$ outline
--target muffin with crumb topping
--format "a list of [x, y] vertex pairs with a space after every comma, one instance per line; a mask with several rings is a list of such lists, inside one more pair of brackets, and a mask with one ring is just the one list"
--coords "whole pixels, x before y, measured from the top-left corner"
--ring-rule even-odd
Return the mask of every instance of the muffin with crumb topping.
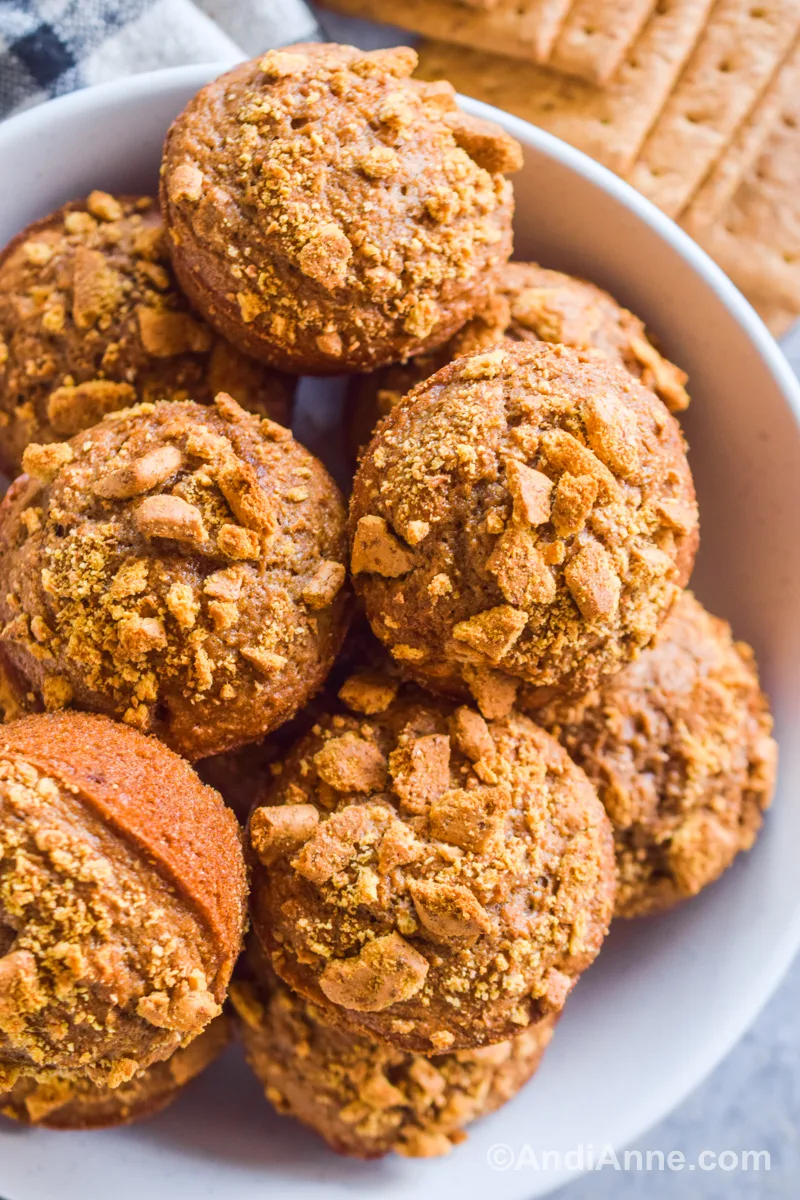
[[264, 1087], [266, 1097], [281, 1114], [293, 1116], [318, 1133], [336, 1152], [364, 1159], [375, 1159], [393, 1151], [405, 1157], [432, 1157], [446, 1154], [466, 1139], [465, 1126], [508, 1102], [536, 1071], [553, 1034], [557, 1017], [549, 1016], [509, 1040], [475, 1050], [439, 1054], [429, 1057], [405, 1052], [331, 1024], [325, 1011], [284, 987], [251, 944], [242, 976], [232, 984], [231, 997], [248, 1063]]
[[338, 692], [344, 708], [333, 707], [290, 752], [250, 820], [249, 836], [253, 859], [251, 913], [254, 929], [274, 969], [287, 985], [325, 1011], [328, 1021], [421, 1055], [473, 1049], [513, 1038], [529, 1025], [559, 1011], [579, 976], [598, 954], [614, 907], [615, 871], [610, 823], [589, 781], [555, 740], [519, 712], [488, 722], [474, 709], [423, 693], [391, 676], [359, 671]]
[[487, 297], [495, 270], [510, 257], [513, 194], [504, 174], [521, 166], [521, 147], [498, 126], [460, 112], [451, 85], [413, 80], [416, 52], [404, 47], [367, 52], [343, 45], [299, 44], [241, 65], [203, 88], [174, 122], [167, 137], [162, 167], [161, 194], [174, 266], [187, 295], [215, 328], [244, 350], [281, 369], [302, 373], [360, 371], [396, 361], [444, 342], [479, 309]]
[[28, 446], [23, 459], [24, 470], [0, 505], [1, 651], [22, 688], [52, 710], [70, 706], [103, 712], [162, 739], [192, 761], [257, 740], [293, 716], [323, 683], [345, 636], [348, 614], [345, 561], [345, 517], [341, 494], [323, 466], [281, 425], [246, 412], [223, 392], [207, 407], [188, 401], [163, 401], [114, 413], [69, 442]]
[[59, 1075], [43, 1080], [21, 1075], [5, 1092], [0, 1078], [0, 1114], [22, 1124], [61, 1130], [79, 1130], [109, 1128], [133, 1123], [158, 1113], [175, 1101], [187, 1085], [207, 1068], [224, 1050], [231, 1040], [232, 1024], [224, 1013], [213, 1019], [204, 1031], [186, 1045], [180, 1047], [167, 1059], [147, 1067], [116, 1087], [96, 1084], [85, 1078]]
[[237, 822], [214, 790], [202, 784], [189, 765], [160, 742], [97, 714], [66, 712], [25, 717], [0, 728], [0, 1107], [21, 1105], [33, 1120], [46, 1097], [92, 1095], [83, 1083], [105, 1089], [128, 1085], [143, 1071], [194, 1041], [221, 1012], [232, 970], [240, 952], [246, 916], [246, 874]]
[[[602, 687], [575, 701], [554, 701], [530, 714], [559, 740], [594, 782], [614, 827], [618, 873], [616, 914], [629, 917], [660, 912], [700, 892], [729, 867], [737, 855], [753, 846], [774, 789], [777, 753], [768, 702], [760, 688], [754, 654], [747, 644], [733, 640], [729, 624], [710, 615], [690, 592], [684, 592], [648, 650]], [[518, 701], [524, 708], [527, 696], [524, 687]]]
[[504, 342], [454, 361], [417, 386], [383, 421], [363, 457], [354, 481], [350, 507], [351, 569], [371, 627], [405, 673], [427, 687], [457, 696], [473, 694], [485, 716], [507, 711], [520, 680], [532, 686], [543, 701], [555, 694], [579, 694], [618, 671], [649, 643], [690, 575], [698, 542], [698, 515], [694, 487], [679, 424], [655, 393], [598, 350], [576, 351], [563, 345]]
[[288, 378], [237, 352], [194, 313], [177, 287], [166, 250], [163, 224], [154, 199], [94, 191], [84, 200], [74, 202], [22, 230], [0, 255], [0, 468], [12, 477], [18, 473], [23, 452], [28, 443], [66, 440], [110, 413], [142, 400], [189, 399], [209, 404], [218, 391], [227, 391], [249, 409], [288, 425], [291, 391]]

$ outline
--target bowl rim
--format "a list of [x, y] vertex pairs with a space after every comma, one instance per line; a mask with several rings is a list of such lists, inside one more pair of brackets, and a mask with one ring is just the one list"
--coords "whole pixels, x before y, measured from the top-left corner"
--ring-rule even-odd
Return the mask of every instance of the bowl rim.
[[[706, 283], [756, 350], [800, 429], [800, 382], [779, 345], [745, 297], [703, 249], [675, 223], [619, 176], [568, 143], [520, 118], [478, 100], [459, 94], [459, 104], [468, 112], [499, 124], [517, 139], [580, 176], [604, 192], [655, 233]], [[740, 1040], [780, 984], [800, 946], [800, 907], [770, 951], [769, 970], [763, 970], [758, 980], [751, 979], [746, 1004], [732, 1005], [725, 1014], [718, 1014], [703, 1054], [694, 1056], [668, 1092], [654, 1092], [651, 1101], [640, 1106], [614, 1142], [616, 1152], [635, 1141], [677, 1107], [705, 1079]], [[0, 122], [0, 160], [8, 145], [36, 135], [56, 112], [60, 118], [79, 117], [83, 110], [96, 110], [105, 100], [129, 103], [165, 90], [202, 87], [242, 59], [166, 67], [93, 85], [28, 108]], [[508, 1200], [526, 1200], [533, 1195], [542, 1196], [578, 1178], [581, 1173], [564, 1168], [548, 1175], [545, 1192], [537, 1189], [532, 1178], [519, 1177], [518, 1186], [500, 1189]]]

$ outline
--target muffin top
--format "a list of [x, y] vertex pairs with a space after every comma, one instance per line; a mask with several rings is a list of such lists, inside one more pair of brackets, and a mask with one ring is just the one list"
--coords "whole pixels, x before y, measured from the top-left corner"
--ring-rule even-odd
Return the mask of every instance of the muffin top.
[[200, 1033], [219, 1012], [240, 946], [245, 921], [246, 879], [236, 820], [213, 790], [204, 786], [186, 763], [156, 740], [94, 714], [60, 713], [26, 717], [0, 730], [0, 1091], [13, 1085], [18, 1075], [84, 1077], [101, 1086], [116, 1086]]
[[690, 573], [698, 538], [694, 489], [679, 425], [655, 394], [598, 351], [577, 352], [560, 345], [505, 344], [457, 360], [420, 385], [384, 421], [361, 461], [351, 501], [352, 570], [372, 628], [406, 672], [430, 687], [459, 694], [467, 685], [487, 713], [499, 711], [513, 699], [513, 678], [525, 679], [547, 696], [554, 690], [579, 693], [619, 669], [649, 642]]
[[445, 1154], [465, 1139], [464, 1126], [510, 1100], [536, 1070], [553, 1033], [556, 1017], [547, 1017], [510, 1040], [475, 1050], [427, 1056], [410, 1054], [331, 1024], [325, 1010], [293, 993], [263, 966], [257, 975], [252, 971], [232, 984], [231, 995], [248, 1062], [264, 1086], [266, 1096], [279, 1112], [291, 1115], [317, 1131], [335, 1151], [367, 1159], [380, 1157], [392, 1151], [407, 1157], [431, 1157]]
[[110, 714], [145, 732], [154, 732], [192, 760], [255, 740], [291, 716], [323, 682], [342, 640], [346, 623], [343, 501], [322, 465], [277, 424], [247, 413], [224, 393], [209, 408], [189, 402], [160, 402], [115, 413], [69, 443], [29, 447], [23, 460], [27, 473], [16, 481], [0, 508], [0, 566], [6, 583], [0, 602], [3, 648], [14, 669], [51, 710], [70, 704]]
[[24, 448], [31, 442], [52, 442], [66, 439], [96, 423], [107, 413], [141, 401], [186, 398], [209, 404], [218, 391], [227, 391], [246, 407], [288, 425], [290, 390], [287, 378], [236, 352], [194, 313], [178, 289], [168, 261], [162, 223], [155, 201], [150, 197], [113, 196], [98, 190], [24, 229], [0, 255], [0, 465], [10, 476], [18, 473]]
[[352, 380], [351, 443], [356, 450], [367, 443], [379, 418], [386, 415], [411, 389], [457, 357], [484, 350], [503, 340], [560, 343], [579, 349], [600, 349], [655, 392], [673, 413], [687, 409], [686, 374], [662, 356], [649, 337], [643, 321], [617, 303], [610, 294], [587, 281], [531, 263], [509, 262], [499, 269], [494, 289], [482, 309], [445, 344], [408, 362], [395, 364]]
[[507, 1039], [561, 1006], [580, 972], [593, 960], [602, 943], [614, 903], [614, 861], [610, 826], [592, 786], [556, 741], [519, 713], [488, 724], [475, 709], [455, 706], [391, 679], [357, 675], [343, 685], [341, 696], [352, 712], [324, 717], [290, 755], [249, 825], [254, 854], [252, 917], [255, 930], [284, 982], [331, 1013], [331, 1019], [407, 1050], [424, 1053], [473, 1048]]
[[[710, 615], [688, 591], [681, 596], [651, 646], [607, 684], [576, 702], [554, 701], [531, 714], [555, 735], [594, 782], [614, 827], [618, 868], [617, 915], [636, 916], [661, 911], [700, 891], [730, 865], [737, 853], [751, 847], [774, 788], [777, 752], [767, 700], [760, 689], [753, 652], [745, 643], [733, 641], [729, 624]], [[525, 705], [525, 688], [519, 702]]]
[[510, 255], [512, 191], [502, 172], [521, 166], [521, 148], [501, 128], [459, 112], [451, 85], [410, 80], [417, 54], [407, 48], [364, 52], [348, 46], [311, 44], [273, 52], [235, 68], [200, 91], [173, 125], [167, 138], [162, 169], [162, 198], [176, 270], [189, 295], [224, 334], [263, 360], [288, 370], [332, 372], [376, 367], [446, 340], [484, 301], [492, 271]]

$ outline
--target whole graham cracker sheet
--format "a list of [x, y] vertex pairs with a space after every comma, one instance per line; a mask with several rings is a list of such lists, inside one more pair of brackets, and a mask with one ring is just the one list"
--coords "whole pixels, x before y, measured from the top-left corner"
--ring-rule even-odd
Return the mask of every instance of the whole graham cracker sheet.
[[664, 104], [705, 23], [713, 0], [661, 0], [609, 86], [602, 90], [580, 80], [538, 67], [441, 42], [424, 41], [419, 47], [420, 65], [417, 74], [428, 80], [447, 78], [462, 92], [516, 114], [568, 142], [620, 174], [626, 174]]
[[800, 93], [800, 37], [795, 42], [786, 59], [777, 72], [772, 82], [740, 127], [730, 144], [709, 173], [681, 215], [680, 222], [690, 235], [696, 238], [720, 215], [759, 156], [785, 105]]
[[763, 152], [718, 220], [698, 239], [700, 243], [751, 301], [777, 335], [800, 315], [800, 95], [796, 92], [785, 104]]
[[629, 176], [630, 183], [673, 218], [680, 214], [767, 87], [800, 29], [800, 0], [764, 0], [757, 6], [750, 0], [717, 0], [703, 34], [649, 135]]
[[573, 0], [497, 0], [492, 4], [461, 3], [456, 0], [402, 0], [401, 4], [388, 0], [320, 0], [321, 5], [343, 14], [390, 23], [429, 37], [535, 62], [543, 62], [547, 60]]
[[655, 7], [657, 0], [576, 0], [568, 14], [546, 65], [582, 78], [599, 86], [607, 85], [624, 60], [626, 54], [635, 41]]

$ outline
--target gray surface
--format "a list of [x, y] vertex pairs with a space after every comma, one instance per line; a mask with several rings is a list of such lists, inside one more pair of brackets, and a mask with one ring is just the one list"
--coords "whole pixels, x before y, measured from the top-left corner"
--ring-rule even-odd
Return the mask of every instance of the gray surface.
[[642, 1150], [681, 1151], [687, 1164], [696, 1163], [703, 1149], [719, 1155], [724, 1151], [768, 1150], [771, 1162], [770, 1171], [650, 1171], [619, 1171], [610, 1166], [584, 1176], [555, 1193], [554, 1200], [786, 1200], [795, 1200], [800, 1190], [800, 960], [796, 961], [786, 980], [744, 1039], [699, 1089], [668, 1118], [655, 1127], [632, 1148]]

